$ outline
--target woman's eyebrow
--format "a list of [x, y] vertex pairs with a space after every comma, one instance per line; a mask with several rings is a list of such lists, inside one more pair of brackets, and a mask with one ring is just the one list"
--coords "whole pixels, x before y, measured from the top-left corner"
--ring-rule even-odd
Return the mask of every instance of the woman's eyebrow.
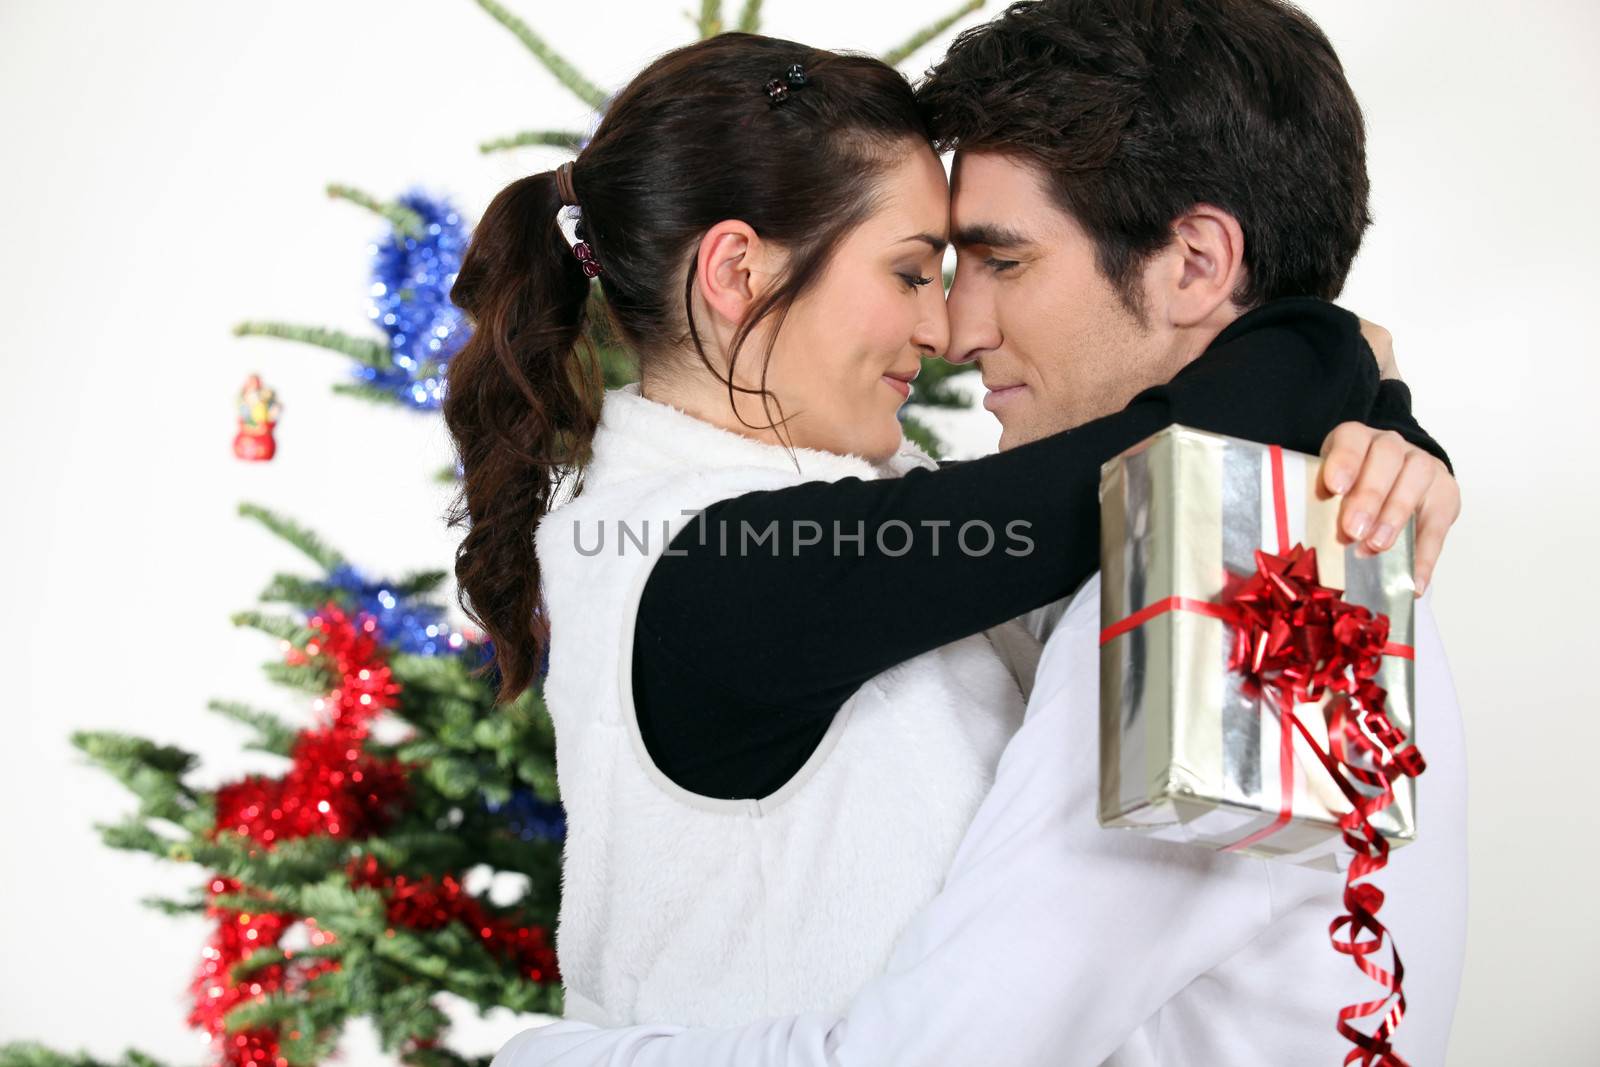
[[943, 253], [948, 243], [945, 238], [926, 232], [912, 235], [901, 239], [900, 243], [906, 243], [916, 241], [920, 241], [927, 244], [935, 253]]
[[979, 223], [971, 225], [958, 227], [954, 236], [954, 244], [958, 249], [979, 246], [1008, 249], [1018, 249], [1031, 245], [1031, 241], [1022, 233], [997, 224], [987, 223]]

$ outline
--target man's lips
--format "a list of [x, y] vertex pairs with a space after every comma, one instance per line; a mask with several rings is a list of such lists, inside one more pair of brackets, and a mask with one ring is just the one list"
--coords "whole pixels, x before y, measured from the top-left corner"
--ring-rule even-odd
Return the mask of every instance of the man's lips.
[[992, 412], [1023, 396], [1027, 387], [1025, 383], [998, 384], [992, 385], [985, 383], [987, 391], [982, 403], [986, 409]]

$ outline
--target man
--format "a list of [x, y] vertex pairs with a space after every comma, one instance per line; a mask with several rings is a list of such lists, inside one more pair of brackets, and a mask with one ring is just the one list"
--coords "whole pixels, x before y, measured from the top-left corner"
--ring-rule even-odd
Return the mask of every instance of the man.
[[[920, 91], [943, 146], [954, 149], [951, 226], [959, 267], [949, 299], [952, 360], [978, 363], [1007, 449], [1095, 418], [1223, 351], [1241, 319], [1280, 315], [1314, 339], [1307, 322], [1329, 321], [1327, 346], [1355, 343], [1354, 327], [1295, 299], [1337, 296], [1369, 220], [1361, 115], [1327, 40], [1300, 12], [1271, 0], [1046, 0], [1015, 5], [994, 22], [962, 35]], [[1334, 1030], [1338, 1007], [1380, 997], [1382, 990], [1329, 945], [1328, 923], [1342, 912], [1343, 877], [1104, 829], [1096, 822], [1099, 578], [1033, 620], [1041, 634], [1058, 617], [1038, 662], [1025, 723], [1010, 743], [941, 892], [902, 935], [886, 973], [866, 984], [841, 1015], [816, 1013], [712, 1031], [653, 1025], [606, 1031], [567, 1021], [519, 1035], [497, 1055], [495, 1067], [604, 1064], [752, 1067], [787, 1064], [1262, 1065], [1333, 1063], [1349, 1046]], [[1419, 783], [1421, 831], [1374, 880], [1389, 894], [1380, 914], [1404, 952], [1408, 1012], [1394, 1046], [1412, 1064], [1443, 1064], [1463, 956], [1465, 908], [1465, 764], [1459, 712], [1427, 599], [1417, 610], [1419, 744], [1430, 764]], [[1373, 549], [1387, 548], [1419, 499], [1418, 580], [1424, 586], [1458, 498], [1423, 455], [1393, 451], [1403, 490], [1382, 507], [1353, 485], [1344, 528]]]

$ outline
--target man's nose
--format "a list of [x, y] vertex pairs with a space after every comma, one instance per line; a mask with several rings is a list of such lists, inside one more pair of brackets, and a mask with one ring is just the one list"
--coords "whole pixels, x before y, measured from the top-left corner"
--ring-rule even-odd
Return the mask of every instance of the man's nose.
[[949, 343], [944, 358], [952, 364], [961, 365], [975, 361], [980, 354], [998, 345], [998, 335], [993, 316], [980, 294], [973, 291], [970, 283], [964, 285], [959, 266], [946, 302], [949, 325]]

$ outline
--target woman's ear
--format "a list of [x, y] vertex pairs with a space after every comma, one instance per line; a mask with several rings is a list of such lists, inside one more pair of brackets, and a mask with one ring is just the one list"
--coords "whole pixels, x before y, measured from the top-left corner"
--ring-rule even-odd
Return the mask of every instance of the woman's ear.
[[697, 252], [696, 288], [707, 306], [729, 325], [738, 326], [769, 283], [769, 247], [749, 225], [739, 220], [724, 220], [711, 227], [702, 237]]
[[1169, 261], [1161, 280], [1166, 292], [1162, 294], [1170, 324], [1179, 327], [1192, 327], [1211, 319], [1221, 308], [1230, 307], [1233, 294], [1245, 279], [1244, 240], [1241, 226], [1231, 212], [1202, 202], [1173, 221], [1173, 242], [1168, 247]]

